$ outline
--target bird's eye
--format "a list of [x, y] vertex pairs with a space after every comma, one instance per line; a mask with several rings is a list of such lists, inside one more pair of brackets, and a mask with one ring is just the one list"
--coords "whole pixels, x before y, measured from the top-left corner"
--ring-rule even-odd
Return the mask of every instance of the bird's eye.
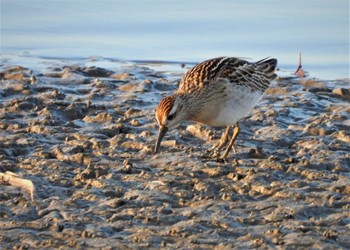
[[166, 118], [171, 121], [172, 120], [174, 119], [175, 115], [176, 114], [171, 114]]

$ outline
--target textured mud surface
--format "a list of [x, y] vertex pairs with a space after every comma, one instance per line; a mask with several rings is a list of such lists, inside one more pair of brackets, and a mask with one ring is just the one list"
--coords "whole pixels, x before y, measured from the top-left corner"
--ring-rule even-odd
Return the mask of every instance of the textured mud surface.
[[224, 129], [214, 129], [188, 123], [168, 132], [158, 155], [151, 154], [157, 132], [153, 111], [161, 97], [176, 90], [181, 74], [155, 71], [147, 67], [131, 66], [110, 70], [93, 67], [70, 66], [59, 68], [49, 68], [39, 73], [17, 66], [2, 66], [0, 89], [0, 172], [10, 171], [33, 182], [36, 189], [35, 202], [31, 201], [29, 193], [0, 179], [0, 245], [2, 249], [49, 248], [75, 249], [98, 248], [103, 249], [149, 247], [156, 248], [215, 248], [219, 249], [248, 248], [294, 249], [301, 248], [343, 249], [350, 248], [350, 103], [349, 80], [330, 81], [326, 82], [309, 79], [280, 79], [275, 81], [260, 104], [241, 123], [241, 132], [236, 145], [236, 154], [231, 154], [226, 162], [220, 162], [206, 157], [206, 150], [214, 145]]

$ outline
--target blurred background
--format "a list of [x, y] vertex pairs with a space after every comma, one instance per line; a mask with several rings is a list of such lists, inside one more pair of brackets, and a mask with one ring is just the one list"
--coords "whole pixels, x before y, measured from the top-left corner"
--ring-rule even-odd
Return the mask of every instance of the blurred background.
[[195, 63], [216, 56], [234, 56], [254, 60], [258, 60], [268, 56], [275, 57], [279, 60], [279, 67], [283, 70], [292, 72], [296, 69], [298, 52], [302, 51], [303, 67], [313, 77], [327, 79], [349, 78], [349, 0], [330, 1], [326, 0], [293, 1], [257, 0], [245, 1], [211, 0], [191, 1], [187, 0], [173, 1], [160, 1], [156, 0], [138, 1], [134, 0], [122, 1], [107, 0], [99, 1], [73, 0], [1, 0], [1, 65], [10, 64], [19, 64], [33, 68], [38, 65], [62, 60], [77, 61], [91, 60], [109, 62], [121, 60], [151, 61]]

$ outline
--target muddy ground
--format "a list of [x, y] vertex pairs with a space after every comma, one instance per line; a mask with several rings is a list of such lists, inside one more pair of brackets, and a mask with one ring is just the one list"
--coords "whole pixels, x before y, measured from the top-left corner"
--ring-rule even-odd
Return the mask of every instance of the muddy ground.
[[350, 108], [349, 79], [326, 81], [309, 78], [279, 78], [274, 82], [262, 101], [241, 123], [241, 132], [236, 145], [236, 154], [230, 154], [226, 162], [208, 158], [206, 150], [213, 146], [224, 130], [186, 123], [166, 134], [160, 154], [151, 154], [158, 133], [153, 111], [161, 97], [176, 90], [182, 73], [156, 71], [144, 65], [134, 65], [111, 69], [70, 65], [37, 71], [19, 66], [2, 65], [0, 88], [0, 173], [12, 172], [34, 184], [35, 190], [32, 199], [28, 190], [11, 185], [5, 180], [0, 180], [0, 248], [5, 249], [27, 249], [46, 248], [77, 249], [179, 248], [196, 249], [242, 249], [251, 248], [274, 249], [350, 249]]

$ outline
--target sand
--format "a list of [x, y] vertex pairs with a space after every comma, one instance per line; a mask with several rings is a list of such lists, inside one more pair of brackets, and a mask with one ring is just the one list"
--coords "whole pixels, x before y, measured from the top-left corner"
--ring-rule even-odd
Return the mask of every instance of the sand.
[[[349, 79], [326, 81], [309, 78], [280, 78], [275, 81], [260, 104], [241, 123], [241, 132], [236, 143], [236, 154], [231, 154], [225, 162], [206, 157], [207, 150], [214, 145], [224, 130], [187, 123], [167, 133], [158, 155], [151, 154], [157, 135], [157, 127], [154, 117], [154, 108], [161, 97], [175, 91], [182, 75], [171, 72], [160, 72], [143, 65], [134, 65], [111, 69], [70, 65], [37, 71], [19, 66], [5, 65], [1, 73], [0, 94], [0, 223], [0, 248], [5, 249], [126, 249], [130, 248], [243, 249], [251, 248], [274, 249], [350, 249], [350, 109]], [[26, 185], [16, 185], [16, 180], [27, 180]], [[31, 191], [30, 182], [34, 187]]]

